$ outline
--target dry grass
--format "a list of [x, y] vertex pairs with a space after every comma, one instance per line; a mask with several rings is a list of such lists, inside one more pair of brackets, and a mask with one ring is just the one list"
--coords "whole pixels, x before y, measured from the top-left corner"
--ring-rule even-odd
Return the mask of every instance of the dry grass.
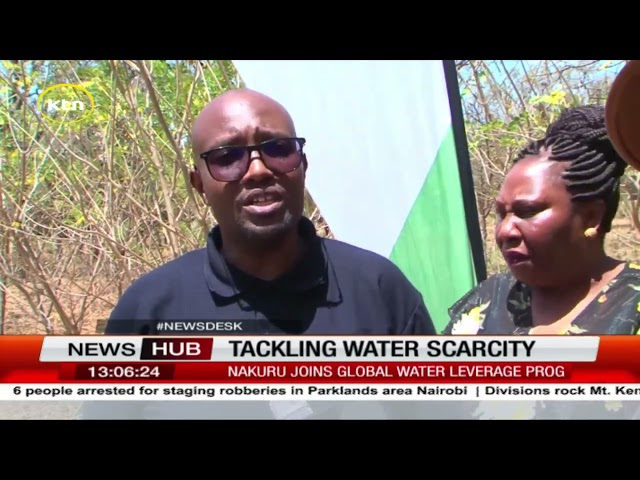
[[[7, 290], [7, 307], [5, 329], [5, 335], [43, 335], [47, 333], [44, 325], [36, 321], [33, 311], [22, 293], [14, 287], [10, 286]], [[80, 330], [83, 335], [96, 334], [98, 323], [108, 317], [118, 296], [114, 290], [107, 297], [108, 301], [96, 301], [88, 314], [83, 317]], [[66, 309], [72, 310], [75, 302], [73, 297], [78, 294], [71, 289], [69, 294], [60, 296], [62, 301], [67, 300], [64, 305]], [[64, 334], [64, 328], [58, 317], [53, 316], [54, 334]]]

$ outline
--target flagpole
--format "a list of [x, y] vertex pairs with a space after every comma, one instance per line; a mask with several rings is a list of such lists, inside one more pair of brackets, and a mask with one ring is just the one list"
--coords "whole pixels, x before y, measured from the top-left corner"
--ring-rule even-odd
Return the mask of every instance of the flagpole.
[[467, 227], [477, 282], [483, 281], [487, 276], [482, 235], [480, 227], [471, 166], [462, 105], [455, 60], [443, 60], [443, 65], [449, 100], [452, 126], [456, 147], [456, 154], [466, 218]]

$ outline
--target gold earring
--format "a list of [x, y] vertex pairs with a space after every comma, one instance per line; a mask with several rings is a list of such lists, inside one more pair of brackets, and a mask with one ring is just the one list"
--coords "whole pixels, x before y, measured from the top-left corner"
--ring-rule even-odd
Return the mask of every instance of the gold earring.
[[592, 238], [596, 236], [597, 234], [598, 233], [596, 228], [590, 227], [591, 228], [587, 228], [584, 233], [585, 237], [590, 238]]

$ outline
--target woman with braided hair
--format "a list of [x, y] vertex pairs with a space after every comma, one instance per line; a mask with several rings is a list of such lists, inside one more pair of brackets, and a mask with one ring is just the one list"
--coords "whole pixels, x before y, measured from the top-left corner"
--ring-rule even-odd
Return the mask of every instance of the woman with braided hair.
[[495, 202], [497, 218], [496, 241], [511, 273], [495, 275], [481, 283], [452, 306], [449, 312], [451, 319], [443, 334], [617, 334], [637, 334], [640, 322], [640, 265], [612, 258], [605, 253], [604, 238], [610, 230], [617, 211], [620, 197], [620, 181], [627, 165], [614, 148], [607, 134], [604, 107], [591, 105], [566, 109], [548, 128], [544, 138], [530, 143], [520, 154], [505, 178]]

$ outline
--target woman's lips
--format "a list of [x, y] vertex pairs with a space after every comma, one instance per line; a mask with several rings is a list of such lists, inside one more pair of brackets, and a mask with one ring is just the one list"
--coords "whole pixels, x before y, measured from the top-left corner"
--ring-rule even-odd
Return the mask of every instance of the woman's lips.
[[529, 260], [529, 256], [520, 252], [514, 251], [507, 251], [503, 253], [504, 257], [509, 266], [516, 265], [525, 262]]

